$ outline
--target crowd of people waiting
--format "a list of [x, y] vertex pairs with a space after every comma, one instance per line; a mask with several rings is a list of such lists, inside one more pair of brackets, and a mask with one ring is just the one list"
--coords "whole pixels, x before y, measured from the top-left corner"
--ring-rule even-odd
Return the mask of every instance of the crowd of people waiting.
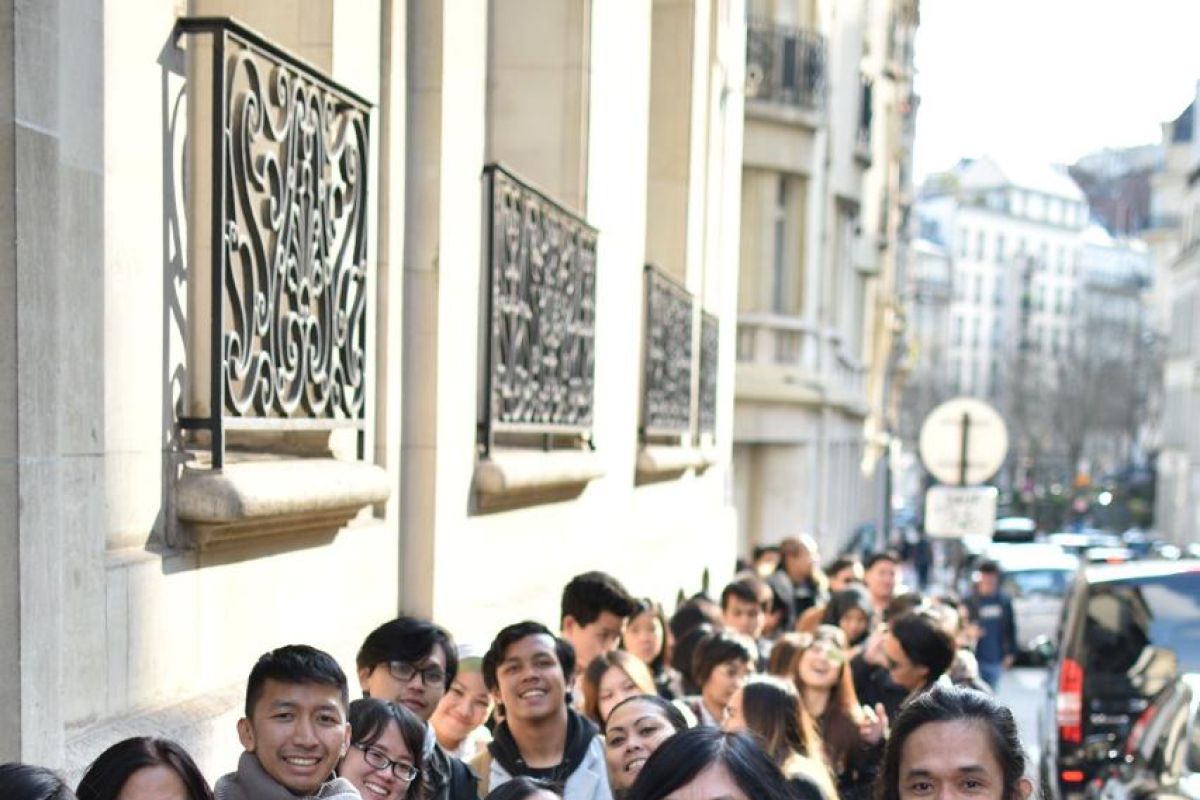
[[170, 740], [141, 736], [116, 743], [94, 761], [73, 791], [50, 769], [22, 764], [0, 765], [0, 797], [10, 800], [357, 800], [554, 800], [836, 800], [961, 797], [1024, 800], [1032, 793], [1012, 713], [993, 698], [970, 654], [971, 636], [980, 634], [957, 598], [897, 592], [897, 556], [889, 553], [836, 561], [822, 571], [812, 539], [794, 537], [744, 570], [714, 599], [703, 594], [684, 600], [669, 618], [657, 601], [633, 598], [617, 580], [599, 571], [578, 575], [563, 588], [559, 632], [531, 620], [503, 627], [485, 651], [455, 642], [449, 631], [429, 621], [402, 615], [369, 633], [357, 654], [355, 672], [362, 697], [351, 701], [348, 677], [330, 655], [307, 645], [282, 646], [261, 656], [250, 671], [237, 735], [244, 750], [235, 768], [210, 786], [186, 750]]

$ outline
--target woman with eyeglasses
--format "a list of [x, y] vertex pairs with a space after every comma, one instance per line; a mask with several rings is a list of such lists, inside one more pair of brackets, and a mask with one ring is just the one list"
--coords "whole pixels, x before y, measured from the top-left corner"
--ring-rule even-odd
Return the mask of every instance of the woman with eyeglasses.
[[408, 708], [392, 702], [366, 698], [352, 702], [349, 709], [349, 720], [351, 728], [351, 745], [338, 768], [338, 774], [350, 781], [364, 798], [382, 798], [386, 800], [402, 800], [408, 797], [416, 799], [421, 796], [422, 776], [419, 768], [426, 732], [423, 722]]
[[824, 741], [828, 764], [837, 777], [837, 791], [842, 800], [870, 797], [871, 786], [882, 754], [882, 747], [887, 727], [887, 713], [878, 703], [874, 709], [859, 705], [850, 670], [845, 635], [839, 628], [822, 624], [804, 644], [794, 659], [792, 674], [805, 708], [815, 721]]

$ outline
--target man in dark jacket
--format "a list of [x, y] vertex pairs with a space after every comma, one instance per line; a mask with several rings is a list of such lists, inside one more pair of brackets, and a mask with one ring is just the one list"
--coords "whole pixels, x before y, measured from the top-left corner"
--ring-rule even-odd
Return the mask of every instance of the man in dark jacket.
[[971, 621], [981, 633], [975, 649], [980, 677], [995, 690], [999, 684], [1003, 671], [1012, 665], [1016, 649], [1015, 619], [1011, 601], [1000, 589], [1000, 568], [995, 561], [986, 560], [977, 567], [976, 592], [964, 601]]

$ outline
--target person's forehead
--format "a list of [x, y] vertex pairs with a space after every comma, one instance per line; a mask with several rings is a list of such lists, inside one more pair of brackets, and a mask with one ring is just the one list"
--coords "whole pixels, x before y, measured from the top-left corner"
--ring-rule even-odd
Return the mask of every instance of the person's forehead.
[[508, 645], [504, 654], [504, 660], [525, 657], [545, 653], [557, 655], [555, 641], [550, 635], [542, 633], [533, 633], [522, 637]]
[[340, 709], [342, 705], [342, 693], [340, 688], [329, 684], [313, 682], [289, 682], [268, 678], [264, 683], [259, 706], [269, 706], [290, 705], [304, 707], [313, 707], [332, 706]]
[[997, 775], [1001, 773], [1001, 768], [992, 747], [990, 739], [982, 723], [966, 720], [927, 723], [914, 730], [906, 740], [901, 754], [900, 771], [902, 776], [907, 773], [921, 771], [933, 774], [950, 774], [969, 771], [980, 771]]
[[591, 625], [585, 627], [601, 628], [610, 631], [615, 630], [619, 631], [625, 621], [625, 619], [610, 611], [601, 611], [596, 619]]
[[607, 729], [635, 727], [648, 720], [666, 719], [659, 708], [645, 701], [628, 701], [621, 704], [611, 715], [607, 724]]

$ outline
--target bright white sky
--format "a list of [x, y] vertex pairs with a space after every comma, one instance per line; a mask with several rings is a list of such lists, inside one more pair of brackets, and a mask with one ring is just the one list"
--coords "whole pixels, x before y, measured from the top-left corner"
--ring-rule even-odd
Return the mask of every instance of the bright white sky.
[[1158, 142], [1161, 136], [1160, 123], [1175, 118], [1192, 99], [1200, 72], [1200, 0], [922, 0], [915, 55], [917, 71], [916, 89], [920, 97], [913, 171], [918, 182], [930, 172], [950, 168], [961, 156], [993, 155], [1003, 160], [1070, 163], [1086, 153], [1104, 148]]

